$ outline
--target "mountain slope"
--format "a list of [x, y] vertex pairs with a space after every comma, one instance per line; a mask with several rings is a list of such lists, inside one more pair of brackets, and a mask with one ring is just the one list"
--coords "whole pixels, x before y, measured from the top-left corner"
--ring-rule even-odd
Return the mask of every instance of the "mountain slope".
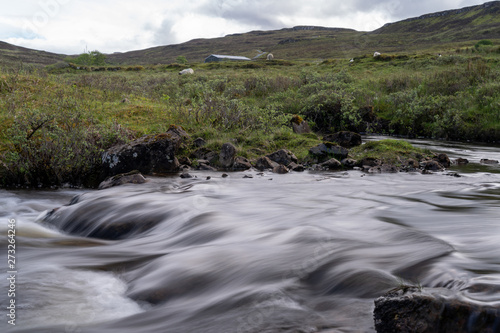
[[0, 67], [4, 66], [7, 67], [18, 66], [22, 63], [23, 64], [29, 64], [43, 66], [52, 64], [61, 61], [65, 58], [65, 55], [58, 54], [42, 51], [35, 50], [14, 45], [0, 41]]
[[349, 58], [376, 51], [385, 52], [420, 51], [435, 47], [455, 47], [454, 43], [469, 42], [473, 45], [477, 41], [483, 39], [500, 39], [500, 0], [479, 5], [429, 14], [385, 25], [381, 28], [371, 32], [359, 32], [354, 30], [306, 26], [270, 31], [255, 31], [243, 34], [230, 35], [222, 38], [206, 39], [196, 39], [183, 44], [164, 46], [138, 51], [124, 53], [108, 56], [112, 62], [129, 64], [134, 63], [150, 64], [174, 62], [177, 56], [184, 55], [190, 62], [202, 62], [209, 54], [219, 54], [242, 55], [252, 58], [261, 51], [271, 52], [279, 58], [292, 60], [303, 59], [334, 58]]
[[234, 34], [219, 38], [207, 39], [197, 39], [181, 44], [156, 47], [143, 50], [114, 54], [107, 56], [111, 63], [132, 64], [139, 63], [144, 64], [167, 63], [175, 62], [176, 58], [182, 55], [192, 62], [201, 62], [211, 54], [223, 54], [244, 56], [252, 58], [263, 52], [278, 52], [281, 59], [298, 59], [324, 57], [332, 56], [332, 49], [340, 49], [334, 45], [339, 44], [337, 40], [351, 39], [361, 33], [350, 29], [330, 28], [307, 26], [296, 27], [272, 31], [256, 31], [240, 34]]
[[[375, 52], [413, 52], [436, 48], [442, 49], [454, 47], [459, 43], [473, 44], [480, 39], [491, 39], [500, 42], [500, 1], [493, 1], [481, 5], [423, 15], [422, 16], [388, 24], [372, 32], [361, 32], [349, 29], [302, 26], [271, 31], [256, 31], [240, 34], [234, 34], [219, 38], [207, 39], [195, 39], [182, 44], [161, 46], [140, 50], [107, 55], [108, 61], [113, 64], [159, 64], [174, 63], [179, 56], [185, 56], [189, 62], [201, 62], [211, 54], [224, 54], [245, 56], [251, 58], [266, 52], [270, 52], [280, 59], [295, 60], [304, 59], [349, 58]], [[40, 65], [47, 65], [63, 60], [65, 56], [48, 52], [32, 50], [0, 42], [0, 66], [24, 63]]]
[[383, 27], [374, 31], [373, 34], [399, 34], [412, 35], [417, 38], [423, 37], [437, 41], [460, 41], [484, 39], [496, 39], [500, 38], [500, 1], [494, 1], [485, 3], [481, 5], [423, 15], [422, 16], [384, 25]]

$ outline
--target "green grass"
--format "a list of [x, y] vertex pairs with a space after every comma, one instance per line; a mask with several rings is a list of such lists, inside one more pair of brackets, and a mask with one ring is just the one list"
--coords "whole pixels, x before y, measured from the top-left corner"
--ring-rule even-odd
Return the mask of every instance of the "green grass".
[[[58, 176], [37, 175], [55, 182], [73, 176], [80, 170], [91, 172], [91, 167], [77, 161], [79, 156], [91, 160], [88, 154], [97, 154], [110, 145], [143, 135], [164, 132], [173, 124], [183, 126], [193, 139], [201, 137], [207, 141], [207, 148], [218, 151], [223, 143], [231, 142], [236, 145], [239, 155], [253, 159], [283, 148], [289, 149], [302, 160], [307, 159], [308, 150], [319, 143], [323, 133], [344, 130], [361, 132], [418, 136], [459, 140], [500, 141], [500, 53], [495, 51], [497, 46], [475, 50], [474, 43], [463, 49], [441, 50], [442, 58], [431, 52], [386, 53], [378, 60], [368, 54], [356, 57], [353, 64], [347, 59], [331, 59], [313, 63], [304, 61], [243, 63], [229, 62], [218, 64], [191, 64], [195, 75], [178, 76], [178, 65], [147, 66], [137, 71], [90, 71], [67, 68], [52, 68], [48, 71], [21, 70], [0, 72], [0, 160], [12, 167], [27, 173], [32, 167], [58, 170]], [[355, 158], [376, 157], [396, 162], [397, 157], [415, 156], [416, 150], [398, 141], [386, 141], [377, 146], [363, 145], [363, 151], [353, 151]], [[304, 118], [317, 134], [294, 134], [289, 123], [295, 114]], [[81, 137], [80, 144], [66, 147], [64, 143], [75, 141], [73, 137]], [[57, 165], [56, 160], [65, 160], [59, 154], [75, 157]], [[21, 163], [22, 158], [33, 158], [31, 166]], [[188, 148], [181, 153], [189, 155], [193, 148]]]
[[417, 161], [421, 160], [424, 156], [428, 156], [432, 154], [430, 151], [414, 147], [409, 142], [402, 140], [386, 139], [384, 140], [367, 142], [361, 146], [353, 148], [350, 153], [354, 159], [361, 160], [368, 158], [380, 159], [384, 164], [399, 165], [405, 160], [412, 159]]

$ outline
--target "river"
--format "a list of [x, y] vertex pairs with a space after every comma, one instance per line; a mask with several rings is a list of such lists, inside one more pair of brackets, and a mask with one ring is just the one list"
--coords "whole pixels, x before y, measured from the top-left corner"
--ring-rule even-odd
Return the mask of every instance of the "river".
[[[238, 333], [263, 332], [374, 332], [373, 314], [374, 300], [388, 290], [404, 283], [427, 287], [444, 287], [471, 301], [500, 307], [500, 166], [479, 164], [481, 158], [500, 160], [500, 148], [460, 143], [415, 140], [411, 143], [448, 153], [451, 159], [462, 157], [469, 159], [469, 165], [433, 174], [404, 173], [367, 175], [359, 171], [335, 172], [309, 172], [281, 175], [252, 171], [229, 174], [225, 179], [218, 173], [194, 172], [195, 179], [151, 178], [147, 184], [122, 186], [100, 191], [65, 189], [50, 191], [0, 190], [1, 250], [0, 272], [5, 277], [0, 280], [0, 332], [63, 332], [70, 333], [169, 332]], [[7, 261], [8, 245], [15, 245], [15, 263]], [[111, 229], [124, 235], [116, 239]], [[10, 230], [15, 230], [15, 237], [6, 237]], [[14, 299], [15, 309], [8, 309]]]

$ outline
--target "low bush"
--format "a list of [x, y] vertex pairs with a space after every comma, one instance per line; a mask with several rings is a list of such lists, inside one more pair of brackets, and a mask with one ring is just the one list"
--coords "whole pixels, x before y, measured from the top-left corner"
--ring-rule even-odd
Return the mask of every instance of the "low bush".
[[[21, 184], [25, 186], [39, 186], [60, 185], [66, 183], [77, 185], [95, 186], [99, 178], [100, 155], [106, 149], [116, 144], [123, 143], [130, 138], [129, 133], [115, 122], [108, 125], [98, 124], [94, 118], [74, 105], [66, 104], [66, 106], [59, 109], [45, 110], [28, 108], [16, 113], [11, 127], [6, 131], [9, 139], [8, 148], [3, 157], [3, 161], [6, 171], [3, 181], [7, 184]], [[63, 106], [64, 102], [59, 105]]]

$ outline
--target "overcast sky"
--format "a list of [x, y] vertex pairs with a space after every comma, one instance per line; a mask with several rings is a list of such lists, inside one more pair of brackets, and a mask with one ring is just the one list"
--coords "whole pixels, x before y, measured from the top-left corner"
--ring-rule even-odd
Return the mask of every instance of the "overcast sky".
[[0, 0], [0, 40], [13, 44], [46, 51], [68, 54], [77, 54], [89, 50], [98, 50], [105, 53], [129, 51], [162, 45], [182, 43], [196, 38], [209, 38], [257, 30], [271, 30], [300, 25], [313, 25], [331, 27], [351, 28], [361, 31], [370, 31], [378, 28], [386, 23], [433, 12], [481, 4], [487, 1], [475, 0], [314, 0], [191, 0], [179, 1], [143, 0], [139, 1], [129, 0], [114, 1], [106, 0]]

